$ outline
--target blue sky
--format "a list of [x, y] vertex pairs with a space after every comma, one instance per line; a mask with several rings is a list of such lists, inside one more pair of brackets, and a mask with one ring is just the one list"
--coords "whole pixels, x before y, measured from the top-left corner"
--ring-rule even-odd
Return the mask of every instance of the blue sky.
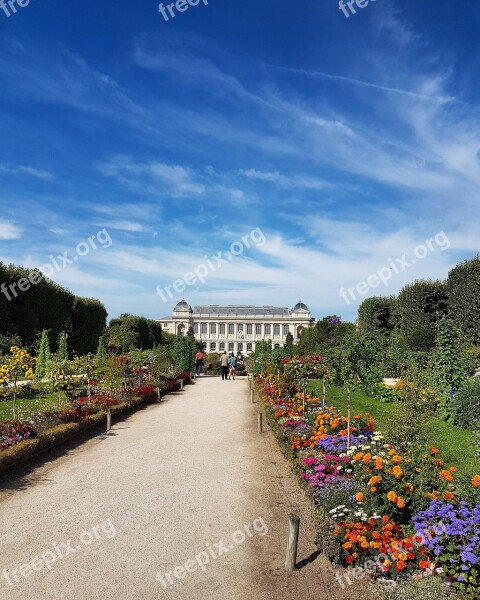
[[[187, 286], [185, 296], [191, 304], [262, 304], [292, 306], [301, 296], [317, 317], [335, 313], [354, 320], [359, 302], [368, 295], [390, 295], [417, 278], [445, 278], [452, 265], [479, 252], [480, 129], [478, 88], [480, 5], [466, 0], [451, 2], [376, 0], [347, 19], [334, 0], [241, 0], [211, 0], [165, 21], [154, 1], [33, 0], [8, 18], [0, 8], [0, 261], [38, 267], [67, 252], [72, 256], [76, 245], [106, 227], [113, 241], [110, 247], [96, 249], [51, 277], [77, 294], [102, 299], [112, 317], [124, 311], [156, 318], [166, 316], [181, 294], [165, 304], [156, 292], [157, 286], [163, 289], [258, 227], [267, 240], [209, 274], [205, 282]], [[363, 282], [400, 256], [413, 257], [415, 248], [442, 231], [449, 239], [448, 249], [432, 242], [427, 255], [379, 286], [345, 302], [338, 292]]]

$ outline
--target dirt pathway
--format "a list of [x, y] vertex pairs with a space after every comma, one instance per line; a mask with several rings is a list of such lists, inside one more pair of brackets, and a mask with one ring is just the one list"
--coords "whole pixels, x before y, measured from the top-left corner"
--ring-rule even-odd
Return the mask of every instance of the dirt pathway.
[[[204, 378], [163, 404], [146, 409], [114, 425], [112, 435], [94, 438], [67, 454], [39, 468], [13, 493], [0, 493], [0, 595], [11, 600], [69, 599], [78, 600], [150, 600], [161, 597], [183, 600], [312, 599], [316, 600], [360, 598], [354, 585], [342, 589], [325, 559], [314, 555], [313, 533], [307, 528], [309, 507], [270, 433], [257, 434], [257, 406], [250, 402], [247, 382]], [[308, 563], [292, 575], [284, 572], [287, 517], [293, 508], [303, 515], [299, 559]]]

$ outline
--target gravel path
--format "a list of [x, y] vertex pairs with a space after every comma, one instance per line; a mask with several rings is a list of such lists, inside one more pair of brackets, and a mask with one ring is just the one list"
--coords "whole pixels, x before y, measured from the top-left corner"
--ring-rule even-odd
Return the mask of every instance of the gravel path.
[[[78, 600], [149, 600], [160, 597], [182, 600], [312, 599], [361, 598], [354, 585], [342, 589], [326, 560], [314, 555], [313, 533], [309, 525], [309, 507], [270, 433], [257, 434], [257, 404], [251, 404], [247, 382], [202, 378], [183, 392], [115, 424], [110, 436], [99, 436], [34, 470], [30, 475], [15, 483], [15, 489], [0, 491], [0, 571], [0, 596], [14, 600], [67, 599]], [[287, 518], [292, 509], [303, 515], [299, 560], [309, 559], [304, 567], [289, 575], [284, 570]]]

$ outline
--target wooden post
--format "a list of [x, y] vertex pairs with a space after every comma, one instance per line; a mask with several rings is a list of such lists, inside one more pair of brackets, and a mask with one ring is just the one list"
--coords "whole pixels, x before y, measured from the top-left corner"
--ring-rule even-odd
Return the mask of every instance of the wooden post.
[[262, 413], [258, 413], [258, 433], [261, 434], [263, 433], [263, 415]]
[[322, 399], [322, 407], [324, 411], [326, 408], [326, 385], [325, 376], [323, 379]]
[[107, 426], [106, 430], [108, 433], [111, 429], [112, 421], [112, 417], [111, 410], [109, 407], [107, 410]]
[[286, 555], [286, 560], [285, 567], [287, 571], [292, 572], [296, 569], [297, 558], [298, 544], [300, 522], [300, 518], [296, 515], [290, 515], [289, 520], [288, 535], [288, 539]]
[[254, 402], [255, 393], [254, 389], [251, 389], [251, 400], [253, 404]]
[[161, 391], [159, 387], [157, 389], [158, 402], [161, 402]]
[[182, 379], [184, 378], [180, 379], [180, 390], [182, 391], [184, 388], [184, 379]]
[[351, 441], [351, 396], [350, 383], [348, 383], [347, 388], [347, 449], [350, 449]]

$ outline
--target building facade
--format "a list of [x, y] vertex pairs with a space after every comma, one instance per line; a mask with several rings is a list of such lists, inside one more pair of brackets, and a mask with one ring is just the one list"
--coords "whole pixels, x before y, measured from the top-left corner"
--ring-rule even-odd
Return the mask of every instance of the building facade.
[[183, 299], [174, 308], [172, 317], [159, 320], [163, 330], [176, 335], [185, 335], [191, 326], [194, 331], [196, 339], [202, 342], [207, 352], [227, 352], [248, 354], [254, 351], [256, 343], [260, 341], [271, 340], [274, 347], [284, 347], [288, 333], [292, 334], [295, 342], [299, 340], [301, 332], [306, 328], [313, 326], [315, 322], [307, 306], [301, 300], [292, 309], [268, 306], [231, 305], [227, 306], [212, 305], [192, 307]]

